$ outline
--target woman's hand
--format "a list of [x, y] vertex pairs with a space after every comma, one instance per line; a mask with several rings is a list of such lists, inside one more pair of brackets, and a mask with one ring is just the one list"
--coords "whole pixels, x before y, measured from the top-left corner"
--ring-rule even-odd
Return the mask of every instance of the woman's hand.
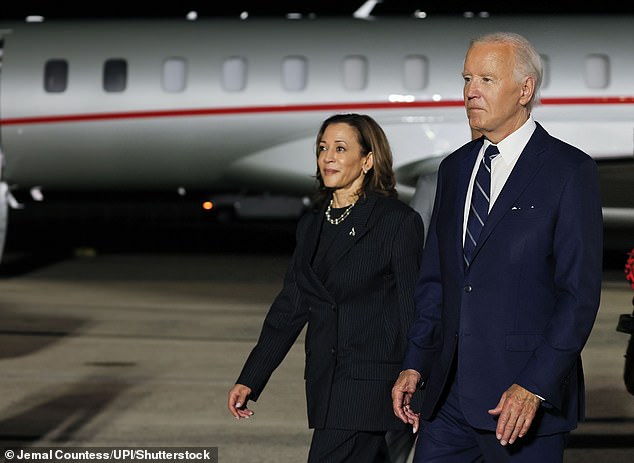
[[252, 392], [250, 388], [241, 384], [235, 384], [228, 393], [228, 408], [231, 414], [237, 419], [244, 418], [249, 418], [255, 413], [246, 407], [249, 396]]

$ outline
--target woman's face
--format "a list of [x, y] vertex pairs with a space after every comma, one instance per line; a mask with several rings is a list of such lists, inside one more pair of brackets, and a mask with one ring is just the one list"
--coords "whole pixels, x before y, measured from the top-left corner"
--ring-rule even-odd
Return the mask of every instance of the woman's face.
[[334, 123], [327, 126], [319, 143], [319, 155], [317, 161], [319, 170], [325, 186], [341, 193], [357, 194], [362, 186], [364, 177], [363, 170], [369, 170], [372, 166], [372, 154], [364, 156], [358, 140], [356, 129], [345, 123]]

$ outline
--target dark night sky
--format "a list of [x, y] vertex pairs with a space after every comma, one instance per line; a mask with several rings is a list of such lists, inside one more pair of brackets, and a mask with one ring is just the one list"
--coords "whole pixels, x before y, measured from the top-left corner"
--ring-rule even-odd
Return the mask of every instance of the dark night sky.
[[[363, 0], [318, 1], [314, 0], [279, 1], [256, 1], [236, 0], [229, 2], [222, 2], [183, 0], [160, 6], [156, 4], [148, 6], [146, 1], [140, 2], [86, 2], [80, 5], [74, 2], [54, 1], [37, 2], [26, 0], [5, 0], [0, 8], [0, 19], [22, 19], [28, 15], [37, 14], [50, 19], [89, 18], [137, 18], [182, 17], [191, 10], [197, 10], [199, 17], [236, 16], [247, 10], [251, 16], [282, 16], [291, 12], [306, 15], [313, 13], [318, 16], [333, 16], [350, 15], [363, 4]], [[431, 15], [462, 14], [466, 11], [477, 13], [485, 11], [491, 14], [579, 14], [634, 13], [634, 3], [630, 2], [609, 0], [599, 3], [593, 3], [574, 1], [549, 1], [537, 0], [530, 2], [495, 1], [479, 0], [465, 1], [425, 0], [384, 0], [375, 6], [373, 12], [374, 16], [401, 15], [411, 15], [417, 10], [424, 11]]]

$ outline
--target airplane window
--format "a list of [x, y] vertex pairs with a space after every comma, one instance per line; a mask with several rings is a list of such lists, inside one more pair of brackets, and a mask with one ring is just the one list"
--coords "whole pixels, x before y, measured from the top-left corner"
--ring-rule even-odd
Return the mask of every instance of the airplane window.
[[283, 88], [290, 91], [300, 91], [306, 88], [307, 82], [307, 67], [308, 67], [306, 58], [302, 56], [288, 56], [284, 58], [282, 65], [282, 80]]
[[420, 55], [410, 55], [405, 57], [403, 71], [403, 81], [405, 89], [412, 90], [422, 90], [427, 84], [428, 64], [427, 57]]
[[47, 60], [45, 64], [44, 75], [44, 87], [46, 92], [55, 93], [63, 92], [67, 89], [68, 73], [68, 63], [66, 60], [58, 59]]
[[123, 59], [110, 59], [105, 62], [103, 70], [103, 87], [106, 92], [121, 92], [125, 90], [127, 83], [127, 62]]
[[241, 57], [229, 57], [224, 60], [222, 70], [222, 86], [227, 91], [240, 91], [245, 89], [247, 82], [247, 62], [245, 58]]
[[367, 59], [363, 56], [348, 56], [344, 58], [343, 65], [343, 84], [345, 89], [352, 90], [361, 90], [365, 88], [367, 83], [368, 64]]
[[166, 92], [175, 93], [184, 91], [186, 86], [187, 72], [187, 63], [185, 59], [181, 58], [169, 58], [164, 61], [163, 65], [162, 84], [163, 88]]
[[546, 55], [540, 55], [541, 60], [542, 64], [542, 78], [541, 89], [547, 88], [550, 82], [550, 61], [548, 56]]
[[590, 54], [586, 56], [585, 63], [585, 79], [586, 83], [589, 88], [605, 88], [609, 85], [610, 75], [610, 67], [609, 58], [607, 55], [599, 54]]

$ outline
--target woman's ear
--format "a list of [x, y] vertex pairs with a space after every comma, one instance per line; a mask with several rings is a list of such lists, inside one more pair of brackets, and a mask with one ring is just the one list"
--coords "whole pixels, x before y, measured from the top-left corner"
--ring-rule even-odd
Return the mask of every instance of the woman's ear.
[[369, 152], [366, 156], [364, 161], [363, 168], [364, 173], [366, 173], [373, 168], [373, 152]]

